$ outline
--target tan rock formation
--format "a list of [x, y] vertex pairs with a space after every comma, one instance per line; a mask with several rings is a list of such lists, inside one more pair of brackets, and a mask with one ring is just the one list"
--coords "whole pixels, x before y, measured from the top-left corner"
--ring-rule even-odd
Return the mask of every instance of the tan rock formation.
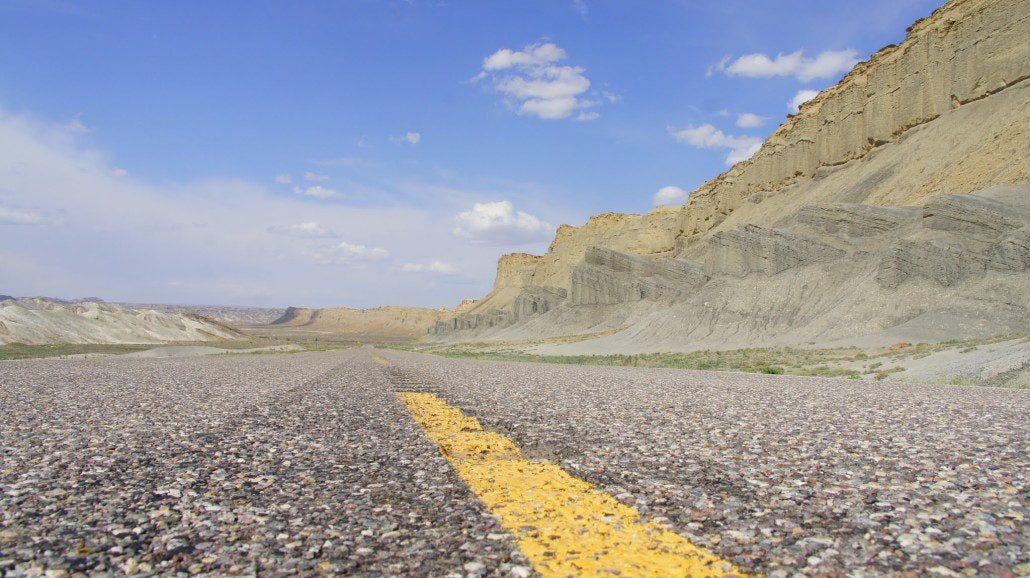
[[468, 311], [477, 306], [478, 300], [474, 299], [465, 299], [460, 302], [458, 306], [454, 308], [453, 313], [456, 314], [460, 314]]
[[1027, 130], [1030, 109], [1030, 0], [952, 0], [928, 17], [916, 22], [901, 45], [886, 46], [788, 118], [752, 157], [696, 189], [684, 207], [661, 207], [642, 215], [608, 213], [592, 217], [583, 227], [561, 226], [545, 255], [508, 254], [500, 259], [494, 288], [472, 311], [509, 309], [523, 288], [530, 285], [570, 288], [573, 266], [583, 260], [588, 247], [601, 246], [623, 252], [649, 256], [676, 256], [702, 261], [712, 235], [751, 224], [768, 227], [795, 214], [804, 205], [839, 202], [879, 205], [919, 205], [929, 195], [945, 192], [966, 193], [996, 184], [1024, 184], [1030, 182], [1030, 134]]
[[530, 343], [541, 338], [578, 334], [588, 339], [532, 346], [542, 353], [583, 354], [806, 345], [882, 345], [900, 341], [919, 342], [1030, 333], [1030, 186], [1001, 185], [969, 194], [942, 194], [931, 197], [922, 208], [877, 207], [850, 203], [812, 204], [773, 228], [751, 225], [715, 233], [703, 264], [681, 258], [649, 258], [592, 246], [573, 268], [570, 291], [553, 287], [526, 286], [511, 310], [467, 314], [432, 327], [430, 341], [500, 341]]
[[50, 344], [57, 343], [105, 343], [118, 344], [229, 340], [244, 337], [233, 328], [208, 318], [190, 313], [172, 313], [143, 308], [131, 308], [113, 304], [94, 302], [67, 303], [45, 298], [7, 299], [0, 302], [0, 343]]
[[282, 317], [257, 331], [258, 334], [273, 333], [278, 335], [314, 338], [319, 337], [367, 342], [407, 342], [423, 337], [431, 326], [441, 320], [453, 317], [456, 313], [455, 309], [385, 306], [368, 309], [336, 308], [288, 308]]

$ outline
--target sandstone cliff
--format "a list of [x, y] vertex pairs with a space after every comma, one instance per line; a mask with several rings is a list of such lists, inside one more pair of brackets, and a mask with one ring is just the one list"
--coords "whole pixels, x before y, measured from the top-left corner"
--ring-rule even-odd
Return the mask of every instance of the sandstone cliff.
[[592, 217], [583, 227], [561, 226], [545, 255], [510, 254], [500, 259], [494, 288], [473, 311], [510, 308], [521, 288], [530, 285], [570, 288], [573, 266], [582, 260], [588, 247], [599, 246], [641, 255], [701, 257], [712, 234], [745, 224], [772, 225], [806, 204], [837, 201], [878, 205], [916, 205], [933, 193], [968, 192], [1003, 183], [1028, 183], [1030, 136], [1026, 128], [1030, 115], [1030, 3], [1026, 0], [954, 0], [913, 25], [903, 43], [885, 47], [788, 118], [752, 157], [696, 189], [684, 207], [660, 207], [643, 215], [607, 214]]
[[377, 342], [401, 342], [412, 341], [423, 336], [432, 325], [443, 319], [452, 317], [462, 311], [443, 308], [438, 309], [395, 306], [384, 306], [370, 309], [332, 308], [305, 308], [289, 307], [281, 317], [256, 333], [269, 331], [274, 333], [307, 337], [323, 336], [347, 340]]
[[922, 208], [882, 207], [840, 202], [810, 205], [774, 227], [749, 225], [715, 234], [703, 261], [667, 257], [647, 258], [598, 247], [588, 248], [584, 260], [573, 267], [570, 288], [527, 286], [511, 310], [470, 313], [435, 325], [430, 340], [524, 340], [576, 334], [604, 336], [578, 342], [536, 348], [542, 352], [563, 354], [660, 351], [790, 345], [881, 345], [901, 341], [921, 342], [1030, 332], [1030, 187], [1006, 185], [967, 194], [941, 194], [930, 197]]
[[883, 48], [786, 120], [752, 157], [693, 191], [685, 207], [661, 207], [642, 215], [602, 214], [580, 227], [562, 225], [545, 255], [509, 255], [500, 259], [494, 289], [468, 313], [434, 326], [432, 340], [523, 339], [603, 331], [607, 337], [559, 348], [563, 351], [626, 351], [833, 342], [904, 335], [921, 339], [946, 339], [992, 332], [1030, 332], [1027, 302], [1027, 208], [1030, 171], [1030, 0], [954, 0], [913, 25], [902, 44]]

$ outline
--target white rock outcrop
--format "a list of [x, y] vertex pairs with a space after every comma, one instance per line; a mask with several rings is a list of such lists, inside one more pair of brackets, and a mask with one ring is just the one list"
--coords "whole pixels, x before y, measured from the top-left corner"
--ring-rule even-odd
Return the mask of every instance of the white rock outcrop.
[[229, 340], [243, 337], [235, 329], [202, 316], [186, 313], [170, 313], [147, 309], [138, 309], [100, 302], [85, 302], [69, 303], [44, 298], [7, 299], [0, 303], [0, 344], [13, 343], [36, 344], [69, 343], [91, 343], [118, 344]]

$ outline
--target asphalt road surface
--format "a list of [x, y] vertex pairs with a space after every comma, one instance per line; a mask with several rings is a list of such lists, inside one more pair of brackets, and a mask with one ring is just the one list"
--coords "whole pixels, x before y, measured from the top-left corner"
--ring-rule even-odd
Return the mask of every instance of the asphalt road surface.
[[696, 371], [462, 361], [391, 351], [359, 349], [332, 352], [159, 359], [73, 359], [0, 362], [0, 576], [261, 575], [532, 576], [538, 568], [520, 550], [520, 544], [445, 458], [396, 392], [429, 393], [513, 442], [530, 461], [548, 460], [688, 542], [748, 573], [776, 576], [810, 575], [1015, 576], [1030, 574], [1027, 480], [1030, 391], [914, 385]]

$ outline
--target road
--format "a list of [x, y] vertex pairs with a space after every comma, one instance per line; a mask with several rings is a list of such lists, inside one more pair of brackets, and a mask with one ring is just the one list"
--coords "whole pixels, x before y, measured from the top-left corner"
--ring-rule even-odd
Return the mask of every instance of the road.
[[[0, 573], [6, 576], [119, 575], [321, 575], [506, 576], [553, 575], [527, 537], [489, 492], [500, 476], [472, 477], [411, 400], [437, 400], [463, 419], [477, 418], [483, 434], [509, 441], [520, 460], [547, 465], [600, 497], [620, 502], [645, 525], [723, 564], [723, 570], [769, 575], [1022, 575], [1030, 573], [1027, 485], [1030, 391], [914, 385], [695, 371], [452, 360], [397, 351], [356, 349], [314, 353], [155, 359], [30, 360], [0, 363]], [[568, 548], [583, 559], [597, 556]]]

